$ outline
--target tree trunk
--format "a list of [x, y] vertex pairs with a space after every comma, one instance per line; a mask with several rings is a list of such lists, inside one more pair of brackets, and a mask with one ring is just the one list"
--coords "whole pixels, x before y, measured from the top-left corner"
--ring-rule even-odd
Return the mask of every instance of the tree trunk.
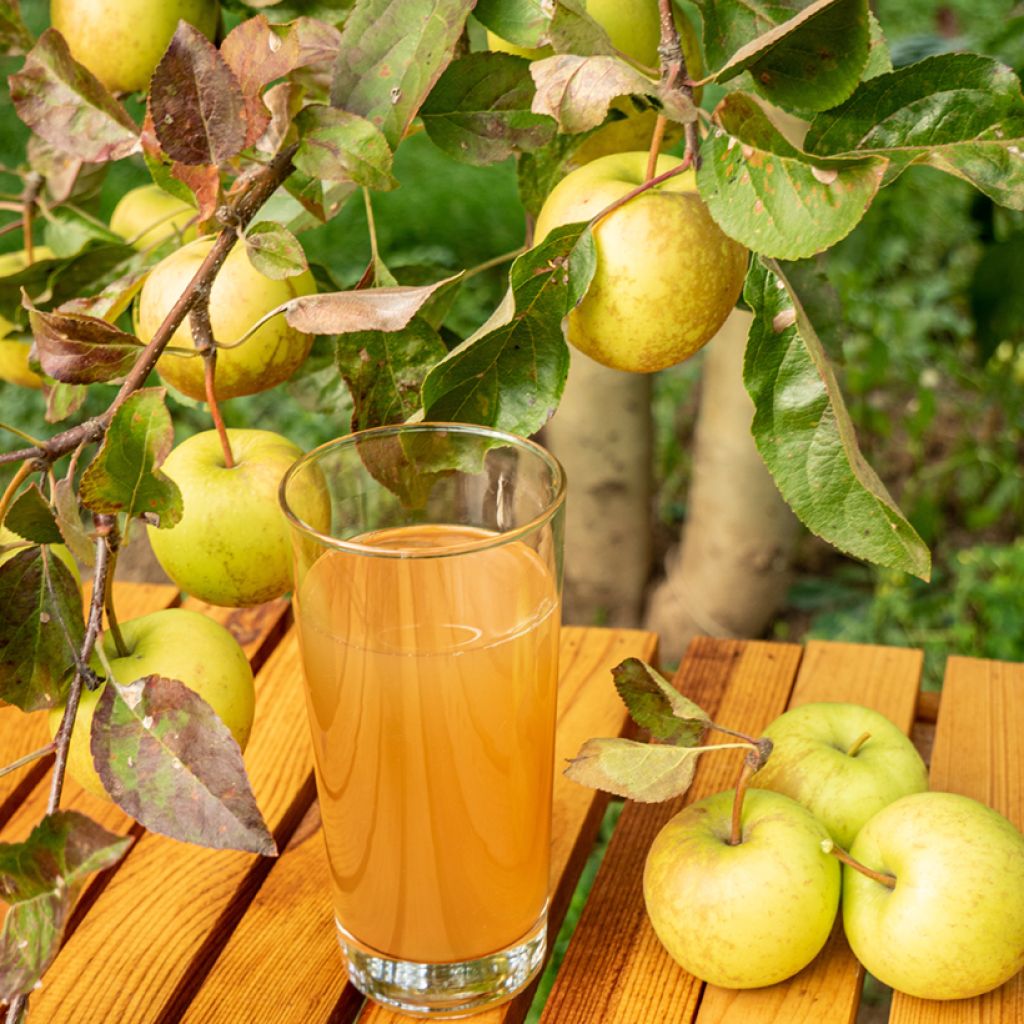
[[645, 625], [659, 634], [661, 660], [669, 666], [679, 660], [694, 635], [748, 637], [760, 634], [783, 603], [789, 580], [789, 562], [800, 531], [799, 523], [783, 501], [757, 451], [749, 429], [754, 408], [742, 382], [743, 355], [752, 314], [736, 309], [706, 350], [687, 515], [680, 546], [667, 559], [667, 577], [652, 589]]
[[545, 428], [545, 442], [565, 467], [568, 481], [565, 546], [565, 620], [572, 623], [635, 626], [640, 621], [644, 591], [649, 579], [651, 556], [651, 487], [652, 441], [650, 376], [607, 369], [574, 349], [568, 383], [556, 415]]

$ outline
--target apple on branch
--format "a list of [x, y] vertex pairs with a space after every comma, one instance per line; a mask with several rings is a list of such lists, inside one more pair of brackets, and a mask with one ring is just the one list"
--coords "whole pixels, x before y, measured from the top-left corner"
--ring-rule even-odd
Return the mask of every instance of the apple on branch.
[[[260, 430], [229, 429], [227, 433], [235, 464], [227, 468], [218, 432], [209, 430], [192, 436], [172, 450], [161, 468], [182, 490], [183, 518], [173, 528], [148, 527], [149, 537], [155, 556], [174, 583], [185, 592], [215, 605], [248, 606], [271, 600], [291, 588], [291, 536], [277, 496], [283, 474], [302, 453], [296, 445], [276, 433]], [[313, 528], [324, 532], [330, 525], [330, 507], [325, 488], [317, 488], [315, 477], [309, 473], [289, 497], [292, 509]]]
[[[743, 285], [748, 259], [747, 250], [719, 229], [699, 196], [693, 171], [688, 169], [639, 194], [600, 219], [592, 228], [598, 261], [590, 289], [566, 320], [566, 340], [595, 360], [614, 369], [652, 373], [690, 357], [714, 336], [736, 303]], [[536, 243], [557, 226], [589, 220], [645, 182], [648, 153], [632, 152], [605, 156], [572, 172], [556, 185], [543, 205], [536, 224]], [[668, 172], [682, 163], [674, 157], [661, 156], [656, 163], [656, 177]]]
[[770, 723], [762, 734], [773, 742], [773, 753], [763, 768], [754, 776], [751, 785], [785, 794], [809, 809], [827, 828], [836, 843], [848, 850], [862, 826], [886, 805], [903, 796], [928, 789], [927, 768], [910, 739], [884, 715], [866, 706], [840, 702], [813, 702], [789, 710]]
[[[126, 685], [151, 674], [179, 680], [206, 701], [228, 729], [243, 751], [246, 746], [253, 722], [255, 699], [252, 671], [244, 651], [225, 628], [205, 615], [180, 608], [170, 608], [126, 621], [119, 626], [127, 653], [118, 652], [113, 632], [109, 630], [102, 636], [102, 649], [112, 674], [119, 684]], [[93, 763], [90, 744], [92, 718], [103, 690], [82, 690], [68, 753], [68, 772], [89, 792], [102, 797], [106, 794]], [[56, 736], [64, 711], [63, 705], [49, 711], [50, 736]], [[104, 670], [98, 658], [92, 667], [102, 676]]]

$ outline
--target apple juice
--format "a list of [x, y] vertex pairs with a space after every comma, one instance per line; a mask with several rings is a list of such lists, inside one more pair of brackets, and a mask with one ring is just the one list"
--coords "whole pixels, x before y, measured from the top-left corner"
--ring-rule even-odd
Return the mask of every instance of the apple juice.
[[548, 897], [551, 801], [560, 604], [554, 570], [522, 540], [454, 551], [498, 536], [469, 526], [425, 525], [375, 531], [357, 540], [391, 555], [330, 550], [319, 556], [301, 581], [296, 596], [319, 795], [338, 922], [349, 941], [392, 958], [426, 963], [467, 960], [500, 950], [525, 936], [541, 917]]

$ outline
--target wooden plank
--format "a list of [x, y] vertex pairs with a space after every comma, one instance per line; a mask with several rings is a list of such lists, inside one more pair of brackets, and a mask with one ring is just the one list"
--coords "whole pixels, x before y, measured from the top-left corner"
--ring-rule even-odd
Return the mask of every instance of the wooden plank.
[[[853, 1024], [857, 1014], [864, 972], [850, 951], [838, 918], [828, 943], [811, 964], [787, 982], [761, 989], [738, 991], [707, 985], [697, 1018], [698, 1024], [815, 1024], [826, 1019], [832, 1024]], [[874, 708], [908, 733], [913, 724], [923, 657], [920, 651], [901, 648], [812, 641], [806, 648], [789, 707], [816, 701], [850, 701]]]
[[[667, 1020], [680, 1024], [692, 1021], [701, 993], [701, 983], [681, 969], [662, 948], [648, 922], [642, 896], [642, 871], [648, 848], [663, 824], [685, 804], [734, 785], [743, 756], [741, 750], [701, 758], [693, 786], [684, 798], [661, 805], [626, 804], [541, 1019], [543, 1024], [630, 1024]], [[757, 733], [784, 709], [802, 653], [799, 646], [700, 638], [692, 643], [675, 679], [676, 685], [725, 726]]]
[[[930, 783], [932, 789], [960, 793], [992, 806], [1024, 830], [1024, 778], [1020, 770], [1020, 741], [1024, 733], [1024, 665], [952, 656], [947, 662], [931, 764]], [[922, 1000], [894, 992], [889, 1024], [1017, 1024], [1024, 1019], [1024, 972], [997, 990], [974, 999], [943, 1002]]]
[[[330, 1021], [334, 1024], [354, 1019], [363, 999], [347, 981], [336, 940], [327, 866], [320, 835], [286, 851], [241, 922], [183, 1020], [183, 1024], [205, 1024], [243, 1019], [247, 1009], [257, 1004], [267, 1019], [278, 1023]], [[574, 755], [583, 741], [593, 735], [618, 735], [625, 722], [624, 710], [611, 684], [609, 670], [628, 655], [653, 660], [656, 640], [650, 633], [570, 628], [562, 632], [556, 762]], [[603, 795], [578, 787], [557, 773], [554, 790], [552, 862], [555, 887], [550, 914], [550, 935], [557, 932], [608, 800]], [[520, 1021], [528, 1010], [531, 992], [504, 1007], [473, 1018], [478, 1023]], [[369, 1004], [360, 1020], [375, 1023], [404, 1020]]]
[[[0, 708], [0, 763], [11, 763], [18, 758], [43, 747], [50, 741], [46, 712], [38, 712], [27, 715], [12, 707]], [[4, 828], [16, 810], [49, 773], [53, 760], [51, 755], [20, 769], [0, 777], [0, 827]], [[163, 585], [135, 584], [116, 584], [115, 597], [118, 616], [126, 620], [156, 611], [173, 603], [177, 597], [177, 589]], [[91, 590], [86, 586], [86, 601]]]
[[[63, 949], [32, 1002], [33, 1014], [51, 1024], [117, 1021], [174, 1024], [274, 861], [232, 851], [218, 851], [178, 843], [148, 832], [142, 836]], [[291, 630], [258, 673], [256, 718], [245, 761], [257, 800], [279, 843], [285, 843], [312, 800], [312, 766], [305, 706], [299, 679], [297, 639]]]

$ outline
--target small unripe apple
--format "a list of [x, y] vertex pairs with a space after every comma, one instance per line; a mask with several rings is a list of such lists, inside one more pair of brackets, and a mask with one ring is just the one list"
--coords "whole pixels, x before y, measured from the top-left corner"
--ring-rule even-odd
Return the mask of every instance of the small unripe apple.
[[[278, 489], [284, 473], [302, 453], [292, 442], [270, 431], [230, 429], [228, 434], [235, 465], [228, 469], [216, 431], [198, 433], [175, 447], [161, 468], [181, 489], [184, 507], [182, 519], [172, 528], [148, 527], [149, 538], [155, 555], [169, 577], [184, 591], [210, 603], [228, 606], [247, 606], [270, 600], [290, 590], [292, 581], [291, 531], [278, 502]], [[290, 495], [292, 506], [301, 519], [320, 530], [329, 529], [330, 509], [326, 488], [321, 489], [314, 474], [306, 474]]]
[[[698, 194], [694, 172], [689, 169], [644, 192], [598, 221], [593, 230], [598, 263], [585, 299], [567, 316], [566, 339], [592, 359], [612, 368], [637, 372], [652, 372], [680, 362], [695, 353], [714, 336], [733, 308], [744, 284], [748, 251], [718, 227]], [[645, 181], [648, 153], [639, 151], [605, 156], [574, 171], [557, 184], [545, 202], [536, 224], [537, 243], [557, 226], [588, 220]], [[654, 173], [661, 175], [682, 162], [672, 156], [660, 156]]]
[[[260, 318], [292, 298], [316, 292], [315, 282], [309, 270], [281, 280], [267, 278], [251, 264], [243, 244], [232, 249], [216, 277], [210, 295], [209, 308], [214, 340], [229, 346], [241, 339]], [[282, 313], [267, 321], [238, 347], [218, 349], [216, 368], [216, 397], [222, 399], [257, 393], [287, 380], [307, 358], [313, 337], [289, 326]], [[214, 238], [204, 237], [192, 242], [163, 259], [148, 276], [140, 294], [136, 314], [136, 327], [139, 338], [147, 344], [193, 277], [214, 244]], [[166, 351], [157, 363], [157, 372], [172, 387], [194, 399], [205, 400], [204, 359]], [[194, 351], [196, 346], [188, 318], [176, 329], [169, 346]]]
[[[253, 721], [255, 700], [252, 671], [244, 651], [225, 628], [205, 615], [184, 609], [170, 608], [124, 622], [119, 626], [129, 654], [119, 657], [112, 633], [103, 633], [102, 648], [114, 677], [122, 686], [153, 674], [179, 680], [203, 698], [213, 709], [243, 750], [247, 744]], [[100, 797], [107, 797], [94, 765], [90, 743], [93, 716], [103, 690], [102, 686], [95, 691], [83, 690], [69, 747], [68, 771], [86, 790]], [[56, 736], [65, 707], [59, 706], [49, 712], [50, 736]], [[94, 668], [102, 674], [101, 664], [94, 658]]]
[[127, 92], [145, 89], [168, 45], [180, 20], [188, 21], [212, 40], [218, 24], [219, 6], [216, 0], [50, 0], [50, 24], [63, 35], [74, 58], [86, 67], [113, 92]]
[[147, 184], [128, 191], [116, 205], [110, 219], [111, 230], [137, 249], [141, 251], [169, 238], [176, 237], [183, 242], [191, 241], [195, 236], [196, 208], [165, 191], [156, 184]]

